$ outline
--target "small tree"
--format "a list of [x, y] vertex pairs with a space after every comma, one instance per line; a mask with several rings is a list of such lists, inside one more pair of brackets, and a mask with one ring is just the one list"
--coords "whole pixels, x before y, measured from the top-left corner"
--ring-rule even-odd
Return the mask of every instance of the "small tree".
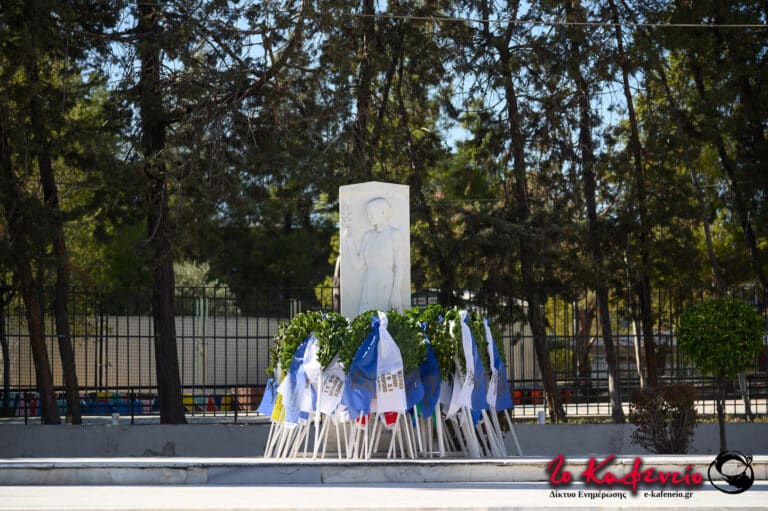
[[720, 443], [720, 451], [726, 451], [724, 408], [726, 379], [736, 377], [738, 373], [749, 369], [763, 349], [762, 337], [766, 329], [764, 321], [753, 307], [742, 301], [729, 297], [722, 297], [691, 306], [681, 315], [677, 335], [678, 344], [685, 356], [695, 363], [702, 372], [716, 377], [717, 389], [716, 404], [719, 423]]

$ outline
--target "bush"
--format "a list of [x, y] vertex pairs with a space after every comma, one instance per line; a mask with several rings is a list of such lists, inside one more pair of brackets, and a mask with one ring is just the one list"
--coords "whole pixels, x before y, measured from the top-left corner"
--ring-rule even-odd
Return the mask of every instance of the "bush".
[[651, 390], [638, 391], [633, 397], [630, 404], [630, 422], [634, 423], [637, 427], [631, 436], [632, 443], [637, 444], [652, 452], [662, 454], [681, 454], [686, 453], [696, 425], [697, 413], [694, 404], [696, 397], [696, 392], [693, 386], [682, 384], [661, 387]]
[[729, 297], [724, 297], [703, 302], [690, 307], [681, 315], [679, 325], [676, 332], [679, 348], [689, 360], [693, 361], [702, 372], [719, 377], [733, 378], [740, 372], [749, 370], [764, 348], [762, 337], [766, 329], [765, 322], [754, 307], [742, 301]]
[[710, 300], [691, 306], [681, 315], [676, 334], [679, 348], [689, 360], [693, 361], [702, 372], [716, 376], [718, 390], [716, 399], [720, 439], [720, 451], [727, 451], [725, 428], [724, 407], [726, 378], [733, 378], [740, 372], [749, 370], [764, 348], [762, 337], [765, 333], [766, 327], [765, 322], [753, 306], [734, 298], [727, 296]]

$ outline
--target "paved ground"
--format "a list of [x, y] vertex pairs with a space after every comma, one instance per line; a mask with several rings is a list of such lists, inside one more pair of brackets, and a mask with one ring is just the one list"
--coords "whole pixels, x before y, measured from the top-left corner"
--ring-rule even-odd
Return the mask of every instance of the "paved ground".
[[694, 508], [698, 510], [721, 509], [768, 509], [768, 481], [760, 481], [746, 492], [738, 495], [729, 495], [719, 492], [706, 483], [701, 488], [691, 492], [673, 489], [647, 491], [639, 490], [636, 496], [627, 491], [587, 488], [577, 483], [555, 495], [548, 483], [485, 483], [400, 485], [216, 486], [8, 486], [0, 487], [0, 510], [28, 511], [85, 510], [125, 511], [130, 510], [271, 510], [294, 509], [330, 510], [415, 509], [481, 509], [485, 510], [563, 508], [598, 509], [666, 509]]

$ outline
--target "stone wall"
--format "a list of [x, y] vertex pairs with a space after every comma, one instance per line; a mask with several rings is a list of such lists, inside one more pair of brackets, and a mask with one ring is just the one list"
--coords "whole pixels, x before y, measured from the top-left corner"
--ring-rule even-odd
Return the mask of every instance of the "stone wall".
[[[144, 456], [207, 457], [262, 457], [269, 429], [268, 423], [249, 423], [245, 424], [189, 424], [185, 425], [131, 424], [112, 425], [106, 424], [80, 425], [38, 425], [6, 424], [0, 425], [0, 458], [99, 457], [140, 457]], [[642, 455], [648, 452], [629, 442], [634, 425], [592, 424], [565, 425], [543, 424], [521, 424], [514, 427], [525, 456], [551, 457], [560, 454], [568, 456]], [[768, 455], [768, 423], [740, 423], [727, 425], [728, 448], [755, 455]], [[689, 454], [714, 455], [719, 451], [718, 424], [707, 423], [698, 425]], [[508, 452], [515, 452], [511, 437], [507, 435]]]

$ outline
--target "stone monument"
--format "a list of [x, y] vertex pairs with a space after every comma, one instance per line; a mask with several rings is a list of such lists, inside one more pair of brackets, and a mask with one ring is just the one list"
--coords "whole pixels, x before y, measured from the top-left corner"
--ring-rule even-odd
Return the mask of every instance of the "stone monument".
[[341, 314], [352, 319], [366, 310], [399, 311], [410, 308], [410, 241], [409, 186], [378, 182], [368, 182], [339, 187], [339, 197], [341, 281]]

